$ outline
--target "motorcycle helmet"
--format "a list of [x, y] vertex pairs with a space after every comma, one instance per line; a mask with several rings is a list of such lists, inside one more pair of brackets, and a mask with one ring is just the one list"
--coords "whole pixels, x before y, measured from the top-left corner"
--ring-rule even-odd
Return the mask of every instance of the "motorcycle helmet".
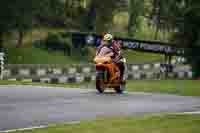
[[112, 42], [113, 38], [114, 37], [110, 34], [108, 33], [104, 35], [103, 40], [105, 41]]

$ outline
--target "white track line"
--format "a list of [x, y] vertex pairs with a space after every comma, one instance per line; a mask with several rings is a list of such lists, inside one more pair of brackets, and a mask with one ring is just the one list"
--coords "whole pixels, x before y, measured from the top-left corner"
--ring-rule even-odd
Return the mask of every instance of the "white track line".
[[[10, 130], [0, 131], [0, 133], [9, 133], [19, 131], [26, 131], [36, 129], [41, 129], [51, 127], [46, 125], [42, 125], [40, 126], [25, 128], [14, 129]], [[200, 111], [196, 111], [192, 112], [187, 112], [173, 113], [168, 113], [166, 114], [173, 115], [189, 115], [196, 114], [200, 114]], [[68, 124], [66, 125], [71, 125], [78, 124], [81, 122], [79, 121], [73, 121], [71, 122], [63, 123], [64, 125]], [[52, 124], [51, 126], [53, 126]]]
[[[25, 131], [37, 129], [41, 129], [51, 127], [47, 125], [40, 125], [42, 126], [37, 126], [25, 128], [14, 129], [2, 131], [0, 131], [0, 133], [8, 133], [20, 131]], [[79, 121], [71, 121], [73, 122], [62, 123], [65, 125], [73, 125], [78, 124], [81, 122]], [[52, 124], [51, 126], [53, 126]]]
[[184, 112], [180, 113], [182, 112], [178, 113], [174, 113], [177, 114], [184, 115], [188, 114], [189, 115], [196, 114], [200, 114], [200, 111], [195, 111], [193, 112]]
[[7, 133], [21, 131], [25, 131], [29, 130], [38, 129], [47, 128], [49, 126], [37, 126], [39, 127], [34, 127], [24, 128], [14, 129], [2, 131], [0, 131], [2, 133]]

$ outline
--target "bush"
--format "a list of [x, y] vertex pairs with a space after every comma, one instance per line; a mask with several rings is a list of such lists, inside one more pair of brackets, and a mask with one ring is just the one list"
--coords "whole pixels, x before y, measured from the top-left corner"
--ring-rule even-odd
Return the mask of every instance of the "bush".
[[[53, 32], [49, 32], [47, 38], [43, 40], [38, 40], [32, 43], [34, 48], [38, 48], [45, 49], [51, 52], [61, 51], [65, 53], [64, 54], [68, 56], [81, 57], [88, 57], [90, 53], [88, 50], [87, 46], [83, 45], [78, 45], [78, 47], [73, 46], [72, 43], [71, 38], [71, 34], [66, 32], [56, 32], [58, 33]], [[73, 54], [72, 52], [73, 50]]]
[[46, 48], [45, 43], [45, 41], [43, 40], [37, 40], [33, 42], [32, 46], [35, 48], [40, 48], [45, 49]]
[[39, 48], [43, 48], [48, 50], [49, 51], [63, 51], [65, 54], [66, 55], [70, 56], [72, 52], [71, 53], [72, 49], [72, 45], [71, 41], [70, 36], [68, 33], [62, 32], [56, 33], [52, 33], [50, 32], [45, 40], [39, 40], [34, 42], [33, 45], [34, 47]]
[[59, 34], [55, 33], [48, 33], [48, 36], [45, 41], [46, 48], [48, 48], [50, 50], [60, 50], [65, 48], [63, 42], [62, 38]]

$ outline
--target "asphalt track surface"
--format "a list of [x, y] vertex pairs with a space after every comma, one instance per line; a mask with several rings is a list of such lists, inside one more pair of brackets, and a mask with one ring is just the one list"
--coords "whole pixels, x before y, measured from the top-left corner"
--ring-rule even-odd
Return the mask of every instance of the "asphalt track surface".
[[59, 123], [93, 119], [97, 118], [113, 116], [127, 116], [142, 115], [148, 113], [159, 113], [164, 112], [168, 113], [172, 112], [183, 112], [200, 111], [200, 97], [187, 97], [181, 96], [167, 95], [144, 93], [131, 93], [124, 95], [120, 95], [112, 93], [107, 93], [102, 95], [97, 93], [95, 89], [71, 89], [51, 87], [27, 86], [11, 86], [0, 86], [0, 131], [13, 129], [24, 128], [35, 126], [45, 125]]

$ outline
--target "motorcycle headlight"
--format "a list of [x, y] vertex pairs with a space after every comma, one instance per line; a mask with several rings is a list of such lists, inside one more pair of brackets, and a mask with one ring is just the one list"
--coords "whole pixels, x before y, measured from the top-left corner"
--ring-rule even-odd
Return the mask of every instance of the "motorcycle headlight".
[[121, 61], [122, 62], [126, 63], [126, 59], [124, 58], [122, 58]]

